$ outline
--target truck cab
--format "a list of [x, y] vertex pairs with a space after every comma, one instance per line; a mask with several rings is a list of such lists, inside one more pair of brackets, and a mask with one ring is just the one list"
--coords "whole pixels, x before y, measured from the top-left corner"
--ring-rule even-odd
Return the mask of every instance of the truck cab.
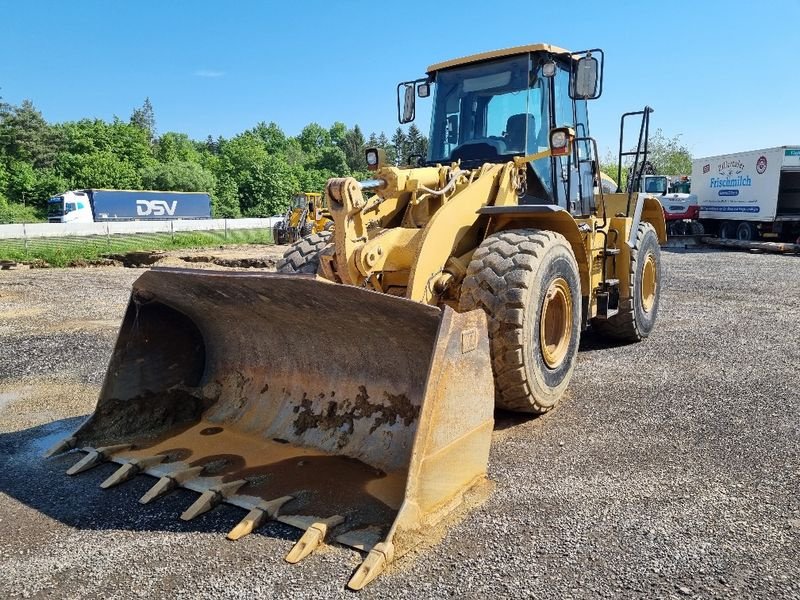
[[52, 197], [48, 200], [48, 222], [53, 223], [90, 223], [94, 222], [90, 197], [86, 192], [76, 191], [68, 191], [60, 195]]
[[703, 234], [702, 227], [697, 221], [699, 214], [699, 203], [696, 195], [689, 193], [687, 184], [677, 189], [671, 185], [668, 176], [652, 174], [642, 176], [638, 192], [644, 195], [657, 196], [663, 207], [667, 228], [667, 232], [669, 236], [696, 234]]

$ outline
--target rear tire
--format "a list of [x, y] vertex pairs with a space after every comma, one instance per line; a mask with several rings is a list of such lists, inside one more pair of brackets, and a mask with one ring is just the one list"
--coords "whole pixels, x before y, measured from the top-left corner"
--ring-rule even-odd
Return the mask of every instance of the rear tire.
[[758, 230], [754, 224], [746, 221], [738, 224], [736, 231], [736, 239], [743, 241], [756, 241], [759, 237]]
[[295, 242], [284, 254], [282, 259], [277, 264], [277, 271], [281, 273], [308, 273], [315, 274], [319, 267], [320, 255], [330, 244], [332, 234], [329, 232], [321, 232], [316, 234], [312, 234]]
[[721, 239], [736, 239], [736, 228], [734, 223], [730, 221], [725, 221], [719, 226], [718, 233], [718, 237]]
[[655, 325], [660, 301], [661, 281], [661, 272], [660, 249], [655, 228], [649, 223], [640, 223], [634, 247], [631, 251], [631, 256], [628, 297], [620, 301], [619, 313], [608, 319], [592, 319], [592, 326], [601, 335], [622, 341], [637, 342], [649, 336]]
[[578, 266], [571, 248], [565, 238], [558, 233], [529, 229], [502, 231], [487, 237], [475, 252], [462, 285], [459, 310], [466, 311], [481, 308], [487, 313], [497, 406], [508, 410], [532, 413], [544, 413], [553, 408], [564, 393], [574, 369], [580, 337], [582, 300]]

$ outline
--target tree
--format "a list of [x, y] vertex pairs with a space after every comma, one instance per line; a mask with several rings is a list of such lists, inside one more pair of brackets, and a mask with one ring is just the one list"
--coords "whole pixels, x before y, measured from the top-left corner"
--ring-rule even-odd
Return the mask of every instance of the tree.
[[208, 153], [216, 155], [219, 151], [219, 144], [217, 140], [216, 140], [209, 134], [205, 142], [205, 149]]
[[377, 147], [383, 148], [386, 152], [388, 164], [397, 164], [397, 160], [396, 151], [394, 147], [389, 140], [382, 130], [377, 139]]
[[33, 166], [28, 162], [12, 159], [9, 164], [8, 169], [8, 182], [7, 187], [9, 200], [22, 204], [26, 204], [33, 199], [33, 194], [36, 184], [36, 172]]
[[657, 174], [674, 176], [690, 174], [692, 169], [692, 153], [680, 140], [682, 134], [678, 134], [673, 137], [666, 137], [661, 129], [657, 129], [656, 133], [651, 136], [648, 145], [648, 159], [654, 166]]
[[71, 155], [66, 158], [66, 169], [70, 174], [69, 180], [71, 188], [76, 189], [89, 188], [136, 189], [141, 186], [141, 179], [138, 171], [135, 166], [128, 162], [123, 160], [111, 151], [106, 150], [78, 155]]
[[347, 126], [343, 123], [338, 121], [333, 123], [329, 130], [329, 134], [331, 143], [341, 148], [342, 148], [348, 131]]
[[246, 216], [255, 217], [265, 217], [283, 213], [287, 209], [291, 197], [299, 188], [299, 183], [294, 175], [294, 170], [281, 157], [269, 156], [262, 162], [254, 166], [239, 186], [239, 196], [242, 213]]
[[212, 192], [215, 188], [215, 176], [210, 172], [205, 170], [199, 163], [175, 160], [168, 163], [158, 163], [143, 170], [141, 176], [142, 188], [169, 191], [202, 192]]
[[350, 171], [347, 158], [344, 151], [337, 147], [329, 146], [321, 149], [318, 159], [313, 163], [313, 168], [320, 170], [326, 170], [336, 174], [333, 176], [344, 176], [349, 175]]
[[281, 129], [276, 123], [272, 122], [268, 124], [262, 122], [250, 131], [263, 141], [266, 151], [271, 154], [279, 154], [284, 152], [287, 144], [287, 137]]
[[311, 123], [303, 129], [298, 137], [302, 150], [307, 153], [311, 154], [315, 153], [325, 147], [331, 145], [331, 137], [328, 131], [316, 123]]
[[414, 155], [420, 156], [424, 159], [427, 155], [427, 139], [420, 131], [416, 124], [412, 123], [408, 129], [407, 138], [407, 159]]
[[215, 218], [236, 218], [241, 216], [241, 213], [239, 204], [238, 187], [235, 181], [227, 174], [223, 174], [217, 181], [215, 190], [211, 197], [212, 199], [212, 212]]
[[151, 143], [155, 139], [156, 133], [156, 124], [153, 106], [148, 96], [142, 106], [133, 110], [130, 119], [130, 123], [141, 129], [147, 133], [148, 139]]
[[69, 182], [53, 168], [38, 170], [30, 204], [42, 213], [46, 212], [48, 199], [69, 189]]
[[[648, 140], [648, 160], [651, 164], [656, 174], [673, 176], [691, 173], [692, 156], [690, 150], [680, 141], [681, 133], [671, 137], [666, 137], [662, 130], [658, 129]], [[618, 173], [618, 165], [617, 156], [609, 151], [606, 156], [601, 162], [600, 170], [617, 182]], [[628, 172], [632, 165], [632, 158], [623, 163], [621, 179], [618, 183], [621, 190], [625, 190], [628, 182]]]
[[29, 100], [24, 100], [20, 106], [14, 106], [4, 103], [0, 105], [0, 149], [5, 154], [18, 160], [26, 161], [38, 168], [47, 167], [53, 164], [58, 148], [56, 136], [41, 114]]
[[7, 197], [6, 195], [9, 182], [9, 174], [4, 161], [4, 156], [0, 155], [0, 204], [5, 204], [7, 201]]
[[394, 152], [394, 164], [401, 165], [406, 164], [408, 145], [408, 141], [405, 133], [401, 127], [398, 127], [395, 132], [391, 140], [391, 142]]
[[154, 149], [154, 154], [156, 159], [163, 163], [175, 161], [198, 163], [200, 159], [199, 153], [190, 139], [187, 134], [181, 133], [169, 132], [162, 135], [158, 140]]
[[366, 161], [364, 152], [365, 144], [364, 137], [358, 125], [355, 125], [354, 128], [347, 131], [342, 142], [341, 147], [344, 153], [347, 165], [351, 171], [366, 170]]

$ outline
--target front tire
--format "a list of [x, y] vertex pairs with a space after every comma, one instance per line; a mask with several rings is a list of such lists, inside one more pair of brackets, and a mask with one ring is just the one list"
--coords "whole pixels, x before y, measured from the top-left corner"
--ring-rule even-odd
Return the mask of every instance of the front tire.
[[592, 319], [592, 325], [601, 335], [622, 341], [633, 342], [639, 341], [649, 336], [655, 326], [660, 302], [661, 278], [660, 248], [656, 231], [650, 223], [640, 223], [634, 247], [631, 251], [631, 255], [628, 297], [620, 302], [619, 313], [607, 319]]
[[332, 234], [329, 232], [321, 232], [316, 234], [312, 234], [306, 238], [302, 238], [294, 243], [284, 254], [282, 259], [277, 264], [277, 271], [280, 273], [305, 273], [316, 274], [319, 267], [321, 253], [330, 245]]
[[555, 406], [568, 385], [574, 369], [580, 337], [582, 304], [578, 265], [570, 246], [564, 237], [557, 233], [532, 229], [520, 229], [500, 232], [487, 237], [475, 252], [462, 285], [459, 310], [466, 311], [481, 308], [487, 313], [497, 407], [508, 410], [531, 413], [545, 413]]

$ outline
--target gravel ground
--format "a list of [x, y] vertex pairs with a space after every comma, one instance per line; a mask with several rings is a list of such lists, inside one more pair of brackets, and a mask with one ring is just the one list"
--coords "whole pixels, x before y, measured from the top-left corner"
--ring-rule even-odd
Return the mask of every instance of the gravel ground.
[[[587, 333], [569, 395], [554, 412], [534, 420], [498, 413], [489, 469], [493, 490], [487, 502], [450, 530], [440, 545], [402, 561], [362, 592], [362, 597], [512, 597], [565, 598], [608, 597], [728, 597], [799, 598], [800, 590], [800, 334], [797, 304], [800, 293], [800, 260], [795, 257], [705, 252], [665, 254], [661, 312], [654, 336], [638, 345], [609, 347]], [[183, 489], [151, 505], [141, 506], [135, 501], [153, 482], [144, 476], [106, 492], [97, 486], [115, 467], [106, 464], [74, 479], [63, 475], [75, 456], [42, 460], [39, 453], [75, 426], [93, 406], [132, 282], [142, 272], [131, 268], [0, 271], [0, 597], [130, 598], [354, 597], [343, 585], [359, 561], [359, 553], [333, 546], [292, 567], [281, 560], [298, 536], [297, 531], [274, 523], [233, 544], [223, 536], [242, 516], [240, 510], [225, 505], [186, 524], [176, 518], [195, 496]]]

